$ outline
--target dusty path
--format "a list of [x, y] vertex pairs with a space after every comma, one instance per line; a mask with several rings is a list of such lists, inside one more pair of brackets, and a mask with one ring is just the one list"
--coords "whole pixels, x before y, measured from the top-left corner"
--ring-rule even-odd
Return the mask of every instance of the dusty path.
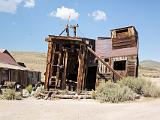
[[47, 101], [43, 100], [27, 99], [29, 100], [15, 101], [0, 101], [0, 120], [160, 120], [160, 99], [158, 99], [146, 102], [123, 103], [117, 104], [112, 104], [108, 103], [104, 104], [99, 103], [92, 100], [79, 100], [81, 101], [75, 100], [63, 100]]

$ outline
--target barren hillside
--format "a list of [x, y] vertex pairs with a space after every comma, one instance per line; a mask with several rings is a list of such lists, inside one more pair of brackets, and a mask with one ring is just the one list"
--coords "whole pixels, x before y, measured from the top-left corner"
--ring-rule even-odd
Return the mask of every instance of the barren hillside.
[[32, 70], [36, 70], [42, 72], [42, 73], [41, 77], [43, 81], [44, 79], [44, 75], [46, 64], [46, 55], [45, 53], [35, 52], [11, 52], [12, 56], [16, 59], [17, 62], [21, 62], [25, 63], [25, 64], [28, 68]]
[[[20, 60], [20, 62], [24, 62], [26, 66], [30, 69], [31, 69], [39, 71], [43, 72], [42, 73], [42, 80], [44, 80], [44, 75], [46, 64], [46, 53], [34, 52], [11, 52], [11, 53], [18, 63]], [[149, 60], [144, 60], [146, 61], [141, 61], [140, 63], [139, 70], [139, 74], [140, 76], [151, 77], [160, 77], [160, 62]]]
[[140, 75], [147, 77], [153, 77], [157, 78], [158, 77], [159, 79], [160, 75], [160, 62], [155, 61], [151, 60], [144, 60], [146, 61], [142, 61], [140, 62], [139, 71], [139, 75], [142, 76]]

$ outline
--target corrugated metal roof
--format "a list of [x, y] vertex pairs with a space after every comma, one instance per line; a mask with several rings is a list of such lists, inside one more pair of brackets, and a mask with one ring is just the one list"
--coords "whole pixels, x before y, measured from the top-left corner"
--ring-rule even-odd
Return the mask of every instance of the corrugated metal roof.
[[99, 39], [101, 40], [96, 40], [96, 53], [102, 58], [117, 57], [122, 56], [137, 55], [138, 53], [138, 48], [136, 47], [125, 48], [119, 49], [112, 49], [112, 43], [111, 39]]
[[111, 52], [112, 48], [112, 43], [111, 39], [100, 39], [96, 40], [96, 53], [102, 58], [106, 58], [110, 57]]
[[9, 55], [5, 53], [0, 53], [0, 63], [2, 63], [14, 65], [19, 66], [17, 62]]
[[27, 70], [27, 68], [20, 66], [10, 54], [7, 50], [3, 49], [0, 49], [0, 68], [16, 69], [23, 70]]
[[0, 68], [15, 69], [18, 70], [27, 70], [27, 68], [19, 66], [9, 64], [1, 63], [0, 64]]

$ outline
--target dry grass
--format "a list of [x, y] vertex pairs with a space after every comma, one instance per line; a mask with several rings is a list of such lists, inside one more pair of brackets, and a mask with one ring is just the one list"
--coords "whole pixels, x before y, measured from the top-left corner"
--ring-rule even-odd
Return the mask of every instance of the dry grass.
[[160, 70], [156, 70], [142, 67], [139, 67], [139, 76], [144, 77], [156, 78], [160, 78]]
[[25, 64], [28, 68], [32, 70], [36, 70], [42, 72], [41, 77], [43, 82], [44, 80], [44, 75], [46, 64], [46, 57], [47, 59], [46, 53], [34, 52], [11, 52], [11, 55], [15, 58], [17, 62], [21, 62], [25, 63]]
[[[26, 66], [30, 69], [36, 70], [42, 72], [42, 81], [44, 81], [44, 75], [46, 64], [46, 57], [47, 59], [46, 53], [34, 52], [11, 52], [11, 53], [16, 60], [17, 61], [24, 62]], [[141, 62], [140, 63], [139, 72], [139, 76], [149, 77], [154, 78], [160, 78], [160, 63], [155, 61], [143, 61]]]
[[160, 78], [160, 62], [149, 60], [145, 60], [147, 61], [142, 61], [140, 62], [139, 71], [139, 76], [147, 77], [154, 78]]

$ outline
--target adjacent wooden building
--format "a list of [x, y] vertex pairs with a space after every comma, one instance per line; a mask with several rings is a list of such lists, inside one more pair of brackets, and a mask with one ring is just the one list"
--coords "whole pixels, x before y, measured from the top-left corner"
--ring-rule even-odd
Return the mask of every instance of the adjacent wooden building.
[[[123, 77], [131, 76], [133, 77], [137, 77], [138, 75], [138, 67], [139, 63], [138, 56], [138, 34], [134, 26], [130, 26], [128, 27], [120, 28], [111, 30], [111, 37], [98, 37], [98, 39], [96, 42], [96, 54], [97, 54], [106, 62], [117, 72]], [[116, 78], [110, 71], [102, 62], [98, 61], [97, 78], [98, 80], [102, 79], [102, 78], [107, 80], [109, 79], [116, 80]]]
[[35, 84], [39, 81], [41, 80], [41, 72], [37, 71], [30, 70], [23, 66], [26, 66], [23, 63], [17, 62], [16, 61], [8, 51], [4, 49], [0, 49], [0, 84], [3, 81], [7, 81], [16, 82], [24, 86], [24, 87], [28, 85], [29, 84]]

